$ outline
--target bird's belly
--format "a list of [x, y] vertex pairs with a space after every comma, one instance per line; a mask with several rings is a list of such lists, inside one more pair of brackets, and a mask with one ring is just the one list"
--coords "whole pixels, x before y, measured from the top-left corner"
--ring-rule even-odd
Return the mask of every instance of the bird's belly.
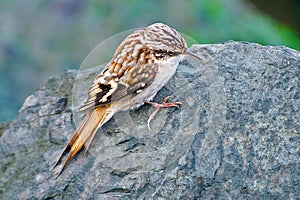
[[134, 102], [131, 102], [131, 108], [136, 108], [145, 103], [143, 102], [146, 102], [151, 101], [160, 89], [167, 84], [167, 83], [172, 77], [175, 74], [176, 70], [178, 63], [175, 65], [169, 65], [171, 64], [161, 66], [159, 67], [158, 72], [156, 76], [154, 81], [152, 82], [150, 86], [149, 86], [143, 91], [134, 97]]

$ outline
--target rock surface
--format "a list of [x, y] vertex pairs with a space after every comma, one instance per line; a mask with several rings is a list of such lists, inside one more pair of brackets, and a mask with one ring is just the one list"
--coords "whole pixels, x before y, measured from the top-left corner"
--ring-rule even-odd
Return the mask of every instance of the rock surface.
[[16, 119], [9, 123], [0, 123], [0, 199], [231, 199], [296, 199], [300, 197], [300, 90], [299, 86], [300, 52], [284, 47], [263, 46], [256, 44], [229, 42], [224, 44], [202, 45], [195, 45], [190, 49], [202, 58], [202, 63], [189, 59], [181, 63], [175, 76], [154, 98], [154, 102], [161, 102], [166, 95], [173, 95], [175, 100], [183, 103], [181, 109], [174, 108], [161, 110], [151, 125], [151, 132], [147, 128], [147, 118], [154, 109], [147, 105], [127, 112], [120, 112], [97, 133], [90, 149], [85, 155], [82, 150], [69, 164], [60, 177], [55, 177], [55, 170], [51, 170], [59, 154], [82, 116], [72, 108], [85, 98], [87, 89], [98, 68], [82, 71], [76, 77], [77, 71], [68, 71], [56, 77], [52, 77], [33, 94], [26, 99]]

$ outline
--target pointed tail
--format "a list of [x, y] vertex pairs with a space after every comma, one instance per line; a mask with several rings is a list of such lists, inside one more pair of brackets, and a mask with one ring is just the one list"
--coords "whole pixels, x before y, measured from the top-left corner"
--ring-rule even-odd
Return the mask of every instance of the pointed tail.
[[85, 151], [85, 153], [88, 149], [98, 128], [99, 128], [111, 118], [115, 112], [111, 109], [111, 105], [106, 105], [108, 106], [99, 107], [89, 111], [83, 120], [77, 128], [70, 139], [69, 140], [67, 144], [64, 148], [56, 163], [53, 168], [53, 169], [60, 163], [61, 163], [63, 156], [67, 153], [69, 154], [63, 164], [62, 168], [58, 174], [58, 176], [62, 173], [64, 169], [69, 162], [77, 153], [77, 152], [81, 150], [83, 145], [86, 144]]

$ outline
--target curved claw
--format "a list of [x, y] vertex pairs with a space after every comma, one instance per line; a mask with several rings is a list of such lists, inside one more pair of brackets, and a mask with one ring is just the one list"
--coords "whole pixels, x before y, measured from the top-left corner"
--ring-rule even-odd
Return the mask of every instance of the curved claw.
[[150, 125], [151, 121], [155, 118], [155, 116], [160, 109], [160, 107], [157, 107], [155, 110], [150, 116], [147, 121], [147, 123], [149, 131], [151, 131]]
[[175, 102], [167, 103], [167, 101], [171, 98], [173, 97], [171, 96], [167, 96], [161, 104], [152, 102], [145, 102], [145, 103], [149, 104], [157, 109], [155, 109], [155, 110], [150, 116], [147, 122], [148, 127], [149, 131], [151, 130], [150, 125], [151, 121], [155, 118], [155, 116], [160, 109], [163, 108], [175, 107], [180, 108], [180, 106], [178, 106], [183, 104], [180, 102]]

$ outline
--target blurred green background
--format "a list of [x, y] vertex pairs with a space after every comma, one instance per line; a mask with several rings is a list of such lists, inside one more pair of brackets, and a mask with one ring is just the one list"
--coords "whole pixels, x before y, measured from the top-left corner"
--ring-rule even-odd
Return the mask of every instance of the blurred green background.
[[255, 42], [266, 45], [283, 45], [300, 50], [299, 28], [299, 11], [300, 5], [298, 0], [275, 1], [243, 0], [128, 0], [121, 1], [103, 0], [14, 0], [8, 1], [0, 0], [0, 121], [9, 120], [15, 117], [25, 98], [30, 94], [44, 81], [50, 76], [72, 68], [78, 68], [85, 57], [98, 43], [115, 34], [132, 28], [143, 27], [155, 22], [165, 22], [179, 31], [191, 37], [200, 43], [217, 43], [232, 40]]

